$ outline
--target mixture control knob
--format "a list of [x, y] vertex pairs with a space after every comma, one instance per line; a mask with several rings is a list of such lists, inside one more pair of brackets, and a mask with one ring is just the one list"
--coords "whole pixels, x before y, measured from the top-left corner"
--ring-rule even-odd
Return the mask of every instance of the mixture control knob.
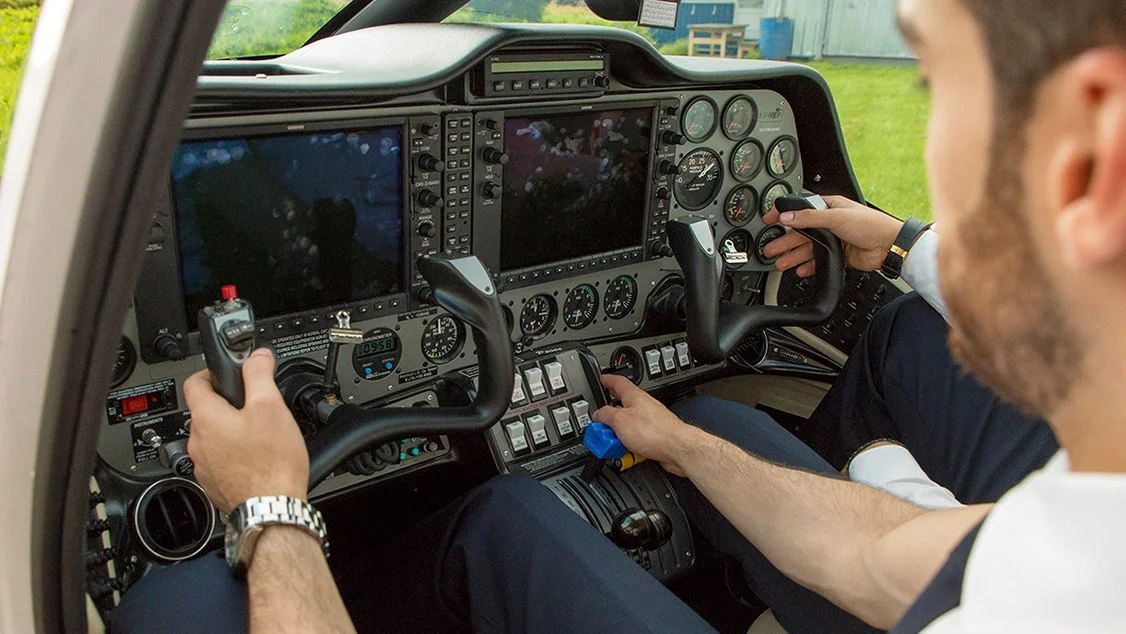
[[628, 550], [640, 548], [650, 551], [656, 550], [671, 540], [672, 524], [667, 514], [659, 510], [640, 510], [635, 508], [625, 510], [614, 519], [611, 526], [611, 540], [620, 547]]
[[686, 141], [685, 136], [677, 132], [669, 130], [664, 132], [662, 136], [662, 141], [668, 145], [683, 145]]
[[420, 205], [424, 207], [444, 207], [444, 202], [441, 197], [440, 197], [428, 189], [423, 189], [418, 194], [417, 199]]
[[164, 334], [157, 337], [153, 345], [160, 356], [170, 360], [180, 360], [184, 358], [184, 354], [177, 340], [172, 335]]
[[669, 160], [662, 160], [659, 165], [658, 168], [659, 173], [665, 175], [675, 175], [679, 173], [679, 169], [675, 163]]
[[668, 188], [661, 186], [656, 191], [656, 197], [662, 200], [666, 200], [670, 198], [670, 192]]
[[483, 151], [482, 157], [487, 164], [498, 164], [503, 165], [508, 163], [509, 159], [509, 155], [493, 147], [486, 147]]
[[191, 477], [194, 473], [194, 462], [187, 452], [186, 445], [186, 440], [182, 439], [173, 442], [161, 445], [158, 450], [158, 454], [161, 464], [170, 469], [177, 475], [183, 477]]
[[420, 125], [419, 129], [420, 133], [426, 136], [435, 136], [438, 132], [438, 126], [431, 124], [425, 123]]
[[497, 186], [496, 182], [492, 181], [486, 181], [482, 186], [482, 196], [487, 199], [495, 199], [497, 191]]
[[437, 232], [435, 225], [429, 221], [423, 221], [418, 224], [417, 229], [418, 236], [432, 238], [436, 236]]
[[420, 169], [429, 172], [440, 172], [444, 170], [444, 163], [431, 154], [427, 153], [423, 153], [418, 158], [417, 162]]
[[650, 243], [650, 252], [661, 257], [672, 257], [675, 255], [671, 246], [665, 241], [657, 238]]

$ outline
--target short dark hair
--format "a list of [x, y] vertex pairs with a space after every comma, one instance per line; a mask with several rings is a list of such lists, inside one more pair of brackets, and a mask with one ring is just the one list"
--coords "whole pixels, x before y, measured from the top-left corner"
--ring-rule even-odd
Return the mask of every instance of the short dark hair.
[[999, 127], [1013, 133], [1012, 125], [1022, 125], [1031, 114], [1037, 92], [1047, 78], [1061, 67], [1091, 49], [1106, 46], [1126, 46], [1126, 0], [961, 0], [982, 27], [995, 84], [996, 96], [995, 106]]

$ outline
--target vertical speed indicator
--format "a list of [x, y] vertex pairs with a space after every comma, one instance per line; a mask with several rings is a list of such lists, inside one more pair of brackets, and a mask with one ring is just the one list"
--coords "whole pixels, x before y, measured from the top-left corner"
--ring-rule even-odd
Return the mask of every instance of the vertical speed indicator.
[[564, 303], [563, 310], [563, 317], [565, 325], [569, 328], [575, 330], [580, 330], [590, 325], [594, 320], [597, 314], [599, 296], [597, 291], [592, 285], [584, 284], [571, 290]]

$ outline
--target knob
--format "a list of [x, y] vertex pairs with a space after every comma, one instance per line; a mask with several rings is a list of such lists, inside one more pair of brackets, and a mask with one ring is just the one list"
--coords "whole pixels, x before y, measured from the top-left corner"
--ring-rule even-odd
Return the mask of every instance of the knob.
[[676, 164], [669, 160], [662, 160], [658, 167], [659, 174], [670, 175], [675, 175], [679, 173], [679, 170]]
[[482, 186], [482, 196], [487, 199], [494, 199], [496, 195], [497, 184], [493, 181], [486, 181]]
[[599, 88], [605, 89], [609, 87], [610, 81], [608, 77], [604, 76], [596, 76], [593, 81], [595, 86]]
[[678, 113], [679, 109], [679, 105], [671, 105], [665, 108], [666, 114], [670, 116], [674, 116]]
[[428, 123], [424, 123], [419, 126], [419, 130], [421, 134], [428, 136], [435, 136], [438, 132], [438, 126]]
[[509, 155], [493, 147], [488, 147], [483, 150], [482, 156], [485, 162], [489, 164], [507, 164], [509, 160]]
[[662, 136], [662, 141], [668, 145], [681, 145], [685, 143], [686, 139], [682, 134], [670, 130], [664, 132]]
[[143, 431], [140, 439], [146, 444], [154, 448], [159, 448], [162, 443], [162, 438], [154, 429], [150, 428]]
[[156, 338], [153, 345], [160, 356], [170, 360], [180, 360], [184, 358], [184, 354], [177, 341], [172, 335], [164, 334]]
[[660, 239], [655, 239], [650, 244], [650, 252], [661, 257], [670, 257], [674, 256], [674, 251], [668, 243]]
[[627, 550], [641, 548], [650, 551], [658, 549], [670, 540], [672, 532], [671, 519], [661, 510], [651, 510], [627, 509], [617, 516], [611, 526], [611, 540], [620, 547]]
[[669, 188], [661, 186], [656, 191], [656, 196], [658, 199], [665, 200], [669, 199], [670, 195]]
[[177, 475], [183, 477], [191, 477], [194, 473], [194, 462], [189, 455], [186, 448], [186, 441], [182, 439], [173, 442], [161, 445], [158, 450], [159, 459], [162, 465], [169, 468]]
[[429, 153], [423, 153], [418, 158], [417, 163], [420, 169], [424, 171], [433, 172], [433, 171], [440, 172], [444, 170], [444, 163]]
[[416, 296], [420, 303], [429, 304], [434, 304], [434, 292], [432, 288], [428, 286], [423, 286], [417, 291]]
[[444, 201], [437, 195], [427, 189], [423, 189], [418, 194], [417, 199], [420, 205], [424, 207], [444, 207]]
[[480, 122], [483, 127], [489, 130], [498, 130], [499, 126], [499, 122], [494, 119], [484, 119]]
[[423, 221], [418, 224], [417, 229], [418, 236], [432, 238], [436, 236], [437, 232], [435, 225], [429, 221]]

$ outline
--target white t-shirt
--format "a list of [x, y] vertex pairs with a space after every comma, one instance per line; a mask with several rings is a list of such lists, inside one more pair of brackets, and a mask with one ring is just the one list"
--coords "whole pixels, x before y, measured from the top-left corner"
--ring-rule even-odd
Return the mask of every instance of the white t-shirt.
[[986, 519], [973, 545], [964, 574], [960, 606], [940, 617], [925, 629], [923, 634], [1014, 633], [1118, 633], [1126, 631], [1126, 474], [1072, 473], [1066, 452], [1062, 450], [1049, 464], [1003, 496]]

